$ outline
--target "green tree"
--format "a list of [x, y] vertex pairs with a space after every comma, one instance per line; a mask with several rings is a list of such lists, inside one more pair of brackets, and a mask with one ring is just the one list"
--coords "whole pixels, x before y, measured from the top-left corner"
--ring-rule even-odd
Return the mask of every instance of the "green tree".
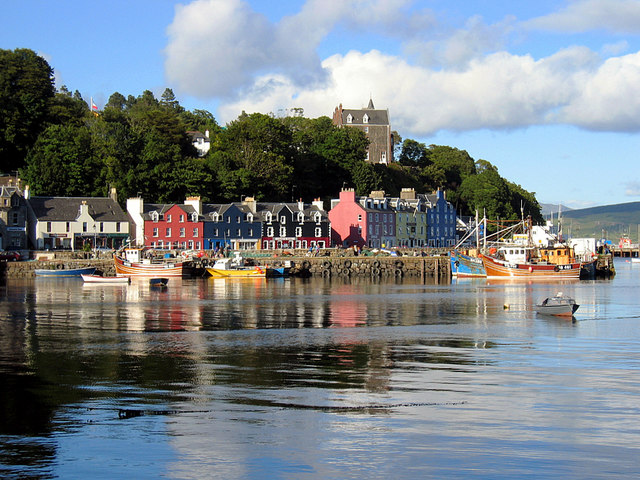
[[404, 166], [424, 168], [431, 164], [429, 157], [430, 153], [425, 144], [416, 141], [412, 139], [405, 139], [402, 143], [402, 147], [398, 162]]
[[92, 156], [91, 139], [88, 127], [68, 125], [54, 125], [49, 127], [39, 137], [27, 158], [27, 165], [22, 174], [23, 178], [29, 184], [36, 195], [74, 196], [94, 196], [103, 194], [104, 186], [99, 183], [101, 164]]
[[28, 151], [34, 143], [46, 120], [50, 101], [55, 94], [53, 70], [45, 60], [30, 49], [18, 49], [14, 50], [0, 50], [0, 156], [3, 160], [0, 170], [12, 171], [17, 170], [23, 166]]

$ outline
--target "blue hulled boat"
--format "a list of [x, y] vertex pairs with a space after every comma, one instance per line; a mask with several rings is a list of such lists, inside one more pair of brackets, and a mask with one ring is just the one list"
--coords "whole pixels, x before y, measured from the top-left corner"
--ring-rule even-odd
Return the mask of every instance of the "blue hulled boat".
[[58, 277], [79, 277], [83, 275], [91, 275], [95, 273], [96, 269], [95, 267], [84, 267], [80, 268], [69, 268], [47, 269], [35, 269], [35, 276]]

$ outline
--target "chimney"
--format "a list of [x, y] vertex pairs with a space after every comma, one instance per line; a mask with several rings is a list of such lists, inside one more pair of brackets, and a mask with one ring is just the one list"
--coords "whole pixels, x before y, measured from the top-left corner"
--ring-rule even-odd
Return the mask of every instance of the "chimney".
[[109, 196], [110, 199], [117, 203], [117, 192], [116, 188], [112, 186], [110, 189]]
[[242, 202], [243, 205], [247, 205], [251, 211], [251, 212], [255, 214], [256, 212], [257, 207], [257, 203], [254, 197], [245, 197], [243, 201]]
[[199, 196], [190, 196], [192, 197], [187, 197], [185, 201], [185, 205], [190, 205], [194, 208], [198, 215], [202, 215], [202, 206], [201, 197]]
[[340, 192], [340, 196], [339, 197], [340, 201], [351, 202], [355, 202], [355, 190], [352, 188], [348, 189], [344, 189]]
[[23, 194], [25, 200], [29, 200], [30, 198], [30, 186], [28, 185], [26, 185], [24, 189]]
[[382, 199], [385, 197], [385, 192], [383, 191], [373, 191], [369, 194], [371, 198]]
[[298, 209], [300, 211], [304, 211], [305, 206], [303, 201], [301, 200], [303, 199], [299, 199], [297, 203]]
[[315, 198], [312, 204], [312, 205], [319, 209], [320, 210], [324, 211], [324, 202], [319, 198]]
[[402, 199], [409, 200], [415, 200], [416, 196], [415, 189], [411, 188], [402, 188], [400, 195], [401, 200]]

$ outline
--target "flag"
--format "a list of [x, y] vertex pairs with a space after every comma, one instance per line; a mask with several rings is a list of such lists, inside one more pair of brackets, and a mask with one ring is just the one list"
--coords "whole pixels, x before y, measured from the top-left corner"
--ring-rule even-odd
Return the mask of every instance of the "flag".
[[95, 105], [91, 97], [91, 107], [92, 111], [97, 111], [98, 109], [97, 105]]

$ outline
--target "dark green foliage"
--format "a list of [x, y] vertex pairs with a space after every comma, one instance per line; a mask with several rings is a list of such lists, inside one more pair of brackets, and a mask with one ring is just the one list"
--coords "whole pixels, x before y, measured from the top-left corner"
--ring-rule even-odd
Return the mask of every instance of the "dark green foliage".
[[[149, 89], [137, 97], [113, 93], [102, 111], [95, 116], [77, 90], [73, 94], [64, 86], [54, 93], [52, 70], [46, 62], [30, 50], [0, 51], [0, 158], [4, 159], [3, 170], [24, 166], [21, 173], [35, 195], [107, 195], [110, 186], [116, 187], [121, 201], [137, 195], [154, 202], [183, 202], [186, 196], [197, 195], [207, 202], [229, 202], [252, 196], [264, 201], [285, 201], [335, 198], [343, 186], [354, 187], [360, 196], [383, 189], [387, 195], [398, 196], [402, 188], [410, 187], [420, 194], [443, 188], [460, 214], [472, 214], [477, 209], [486, 211], [488, 216], [509, 219], [525, 214], [540, 220], [540, 208], [533, 194], [503, 179], [489, 162], [472, 159], [466, 151], [451, 147], [425, 144], [393, 134], [398, 161], [387, 166], [365, 163], [369, 140], [360, 129], [335, 127], [329, 117], [305, 118], [301, 109], [293, 109], [295, 115], [282, 118], [257, 113], [244, 114], [221, 129], [212, 113], [202, 110], [187, 111], [181, 106], [170, 88], [165, 89], [158, 101]], [[209, 132], [210, 152], [203, 158], [198, 158], [187, 131]]]
[[53, 70], [44, 59], [28, 49], [0, 50], [0, 158], [2, 162], [0, 170], [7, 172], [17, 170], [23, 166], [28, 151], [36, 140], [46, 119], [50, 100], [54, 97]]

